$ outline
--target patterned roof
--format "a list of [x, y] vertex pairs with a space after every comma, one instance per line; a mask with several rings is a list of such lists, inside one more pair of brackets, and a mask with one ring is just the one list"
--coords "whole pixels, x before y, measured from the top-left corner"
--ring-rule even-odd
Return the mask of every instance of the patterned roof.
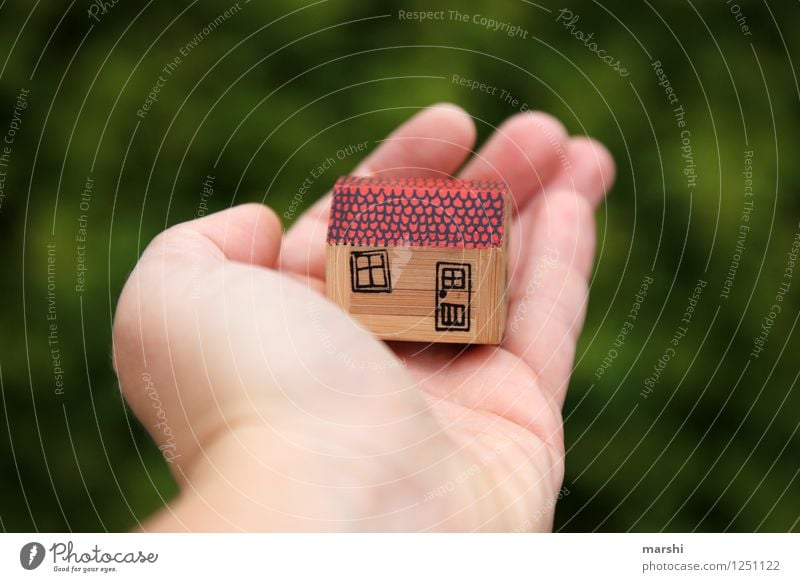
[[500, 247], [503, 243], [506, 187], [504, 183], [492, 181], [475, 181], [440, 178], [386, 178], [345, 176], [339, 179], [334, 186], [327, 238], [328, 244], [345, 244], [369, 246], [422, 246], [472, 248]]

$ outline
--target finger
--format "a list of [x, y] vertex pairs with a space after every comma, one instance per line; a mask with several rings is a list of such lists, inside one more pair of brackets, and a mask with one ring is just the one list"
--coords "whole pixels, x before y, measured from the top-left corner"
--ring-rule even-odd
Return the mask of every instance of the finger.
[[587, 197], [569, 190], [558, 190], [536, 198], [520, 217], [521, 231], [527, 235], [520, 243], [527, 246], [513, 284], [510, 288], [508, 318], [504, 346], [528, 363], [537, 375], [541, 388], [555, 408], [561, 408], [571, 372], [578, 335], [582, 326], [588, 297], [588, 280], [592, 266], [595, 242], [595, 226], [592, 206]]
[[204, 258], [220, 258], [232, 261], [269, 267], [275, 267], [281, 243], [281, 224], [279, 219], [271, 209], [259, 204], [251, 203], [241, 205], [194, 220], [176, 225], [160, 234], [148, 247], [143, 258], [149, 258], [155, 255], [190, 253], [195, 261]]
[[595, 206], [599, 204], [614, 184], [615, 178], [615, 166], [612, 156], [604, 146], [591, 138], [583, 137], [576, 137], [569, 140], [567, 147], [567, 157], [568, 163], [559, 174], [552, 179], [545, 187], [545, 191], [569, 190], [578, 192], [585, 196]]
[[471, 118], [461, 107], [447, 103], [440, 103], [432, 106], [415, 115], [393, 132], [389, 136], [379, 148], [357, 166], [352, 174], [359, 175], [369, 175], [379, 173], [386, 175], [424, 176], [445, 174], [449, 176], [458, 169], [470, 153], [475, 142], [476, 130]]
[[[352, 172], [357, 175], [386, 174], [434, 176], [439, 175], [450, 176], [458, 169], [471, 151], [475, 140], [475, 127], [470, 117], [460, 108], [451, 104], [438, 104], [419, 112], [393, 132], [380, 146]], [[326, 195], [301, 216], [285, 236], [281, 259], [281, 268], [291, 272], [320, 279], [324, 278], [325, 262], [325, 240], [330, 204], [330, 195]]]
[[[142, 278], [136, 275], [152, 264], [166, 275], [183, 276], [186, 264], [190, 267], [192, 282], [197, 282], [206, 270], [225, 261], [272, 267], [276, 266], [281, 243], [282, 229], [280, 220], [270, 208], [259, 204], [252, 203], [241, 205], [200, 218], [173, 226], [160, 234], [148, 245], [120, 297], [114, 323], [115, 348], [122, 344], [132, 347], [114, 354], [114, 366], [117, 371], [126, 364], [128, 359], [145, 361], [142, 344], [137, 352], [132, 349], [137, 344], [126, 340], [142, 336], [144, 331], [141, 310], [144, 300], [153, 290], [150, 286], [153, 281], [142, 282]], [[123, 342], [117, 342], [117, 335], [122, 336]]]
[[516, 212], [525, 207], [533, 196], [537, 192], [560, 171], [566, 159], [567, 132], [561, 123], [550, 115], [539, 112], [525, 112], [511, 117], [499, 126], [487, 142], [470, 161], [461, 173], [463, 179], [496, 180], [504, 181], [509, 188], [512, 198], [511, 202]]
[[[181, 334], [173, 324], [178, 306], [188, 309], [205, 293], [204, 287], [212, 288], [211, 292], [220, 291], [213, 277], [215, 273], [233, 272], [242, 263], [270, 267], [276, 264], [282, 232], [281, 222], [269, 208], [256, 204], [246, 204], [175, 226], [162, 233], [148, 246], [123, 290], [115, 313], [113, 363], [126, 398], [139, 418], [149, 430], [166, 456], [173, 450], [192, 450], [193, 435], [187, 420], [209, 405], [212, 396], [181, 398], [176, 386], [178, 382], [174, 357], [195, 340], [192, 328], [184, 328]], [[202, 362], [195, 361], [194, 369], [202, 373]], [[169, 424], [162, 417], [165, 410], [170, 410]], [[219, 314], [209, 312], [208, 317], [213, 323]]]
[[271, 269], [242, 264], [255, 237], [276, 241], [255, 254], [268, 264], [276, 254], [281, 225], [270, 218], [274, 231], [260, 233], [253, 215], [239, 208], [170, 229], [150, 246], [123, 289], [114, 322], [114, 358], [123, 393], [137, 417], [150, 432], [182, 487], [182, 496], [173, 516], [155, 527], [279, 529], [344, 527], [351, 519], [368, 528], [386, 514], [398, 520], [383, 528], [425, 529], [458, 512], [447, 508], [407, 512], [409, 502], [418, 507], [425, 493], [463, 472], [469, 463], [440, 428], [402, 366], [383, 343], [374, 339], [331, 303]]
[[[597, 206], [613, 185], [616, 171], [613, 159], [607, 149], [597, 141], [586, 137], [576, 137], [569, 140], [566, 146], [567, 162], [562, 168], [545, 186], [544, 192], [556, 192], [560, 190], [574, 191], [586, 197], [593, 206]], [[527, 241], [520, 225], [512, 222], [509, 232], [509, 272], [512, 276], [510, 284], [515, 286], [521, 279], [516, 276], [519, 261], [525, 261], [527, 253]]]
[[[385, 438], [389, 450], [403, 451], [423, 435], [441, 432], [424, 409], [424, 402], [387, 347], [369, 335], [332, 304], [274, 271], [241, 264], [254, 255], [266, 263], [274, 262], [281, 232], [280, 222], [267, 208], [253, 205], [235, 208], [173, 227], [152, 241], [122, 291], [114, 322], [114, 361], [126, 399], [166, 456], [185, 474], [210, 442], [244, 424], [277, 430], [279, 412], [290, 413], [296, 422], [322, 423], [318, 430], [352, 431], [354, 440], [365, 419], [376, 425], [373, 436]], [[252, 243], [255, 236], [273, 243]], [[271, 231], [260, 229], [259, 224], [268, 224]], [[262, 419], [276, 421], [265, 426]], [[297, 424], [287, 429], [299, 431]]]

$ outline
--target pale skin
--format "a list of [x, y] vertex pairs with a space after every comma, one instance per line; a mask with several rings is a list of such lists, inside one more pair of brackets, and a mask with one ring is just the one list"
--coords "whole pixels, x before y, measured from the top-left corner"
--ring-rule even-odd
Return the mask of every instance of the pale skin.
[[325, 236], [329, 198], [318, 201], [285, 234], [275, 213], [264, 205], [246, 204], [172, 227], [150, 242], [122, 292], [114, 321], [114, 362], [126, 400], [162, 450], [181, 489], [178, 497], [140, 527], [147, 531], [546, 531], [552, 528], [553, 512], [564, 474], [564, 446], [561, 411], [586, 308], [595, 244], [594, 211], [612, 185], [615, 169], [605, 147], [587, 137], [570, 137], [561, 123], [545, 113], [520, 113], [503, 122], [475, 153], [475, 126], [469, 115], [455, 105], [439, 104], [415, 113], [353, 170], [354, 174], [452, 176], [505, 180], [513, 194], [514, 220], [509, 236], [509, 324], [501, 346], [454, 346], [380, 342], [324, 297]]

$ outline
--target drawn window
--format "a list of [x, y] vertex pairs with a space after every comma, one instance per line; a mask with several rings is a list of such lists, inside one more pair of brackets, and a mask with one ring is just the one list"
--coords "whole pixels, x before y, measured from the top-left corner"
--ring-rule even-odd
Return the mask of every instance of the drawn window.
[[350, 259], [352, 292], [391, 292], [391, 281], [389, 267], [388, 250], [382, 249], [373, 251], [352, 251]]
[[441, 290], [462, 290], [466, 288], [466, 284], [465, 269], [462, 267], [444, 267], [441, 272]]

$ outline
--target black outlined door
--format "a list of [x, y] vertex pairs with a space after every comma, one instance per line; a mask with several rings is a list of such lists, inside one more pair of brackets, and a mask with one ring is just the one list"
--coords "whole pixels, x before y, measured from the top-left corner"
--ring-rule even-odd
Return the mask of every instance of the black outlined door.
[[470, 331], [471, 296], [472, 292], [471, 265], [467, 263], [436, 262], [436, 318], [435, 327], [436, 331]]

